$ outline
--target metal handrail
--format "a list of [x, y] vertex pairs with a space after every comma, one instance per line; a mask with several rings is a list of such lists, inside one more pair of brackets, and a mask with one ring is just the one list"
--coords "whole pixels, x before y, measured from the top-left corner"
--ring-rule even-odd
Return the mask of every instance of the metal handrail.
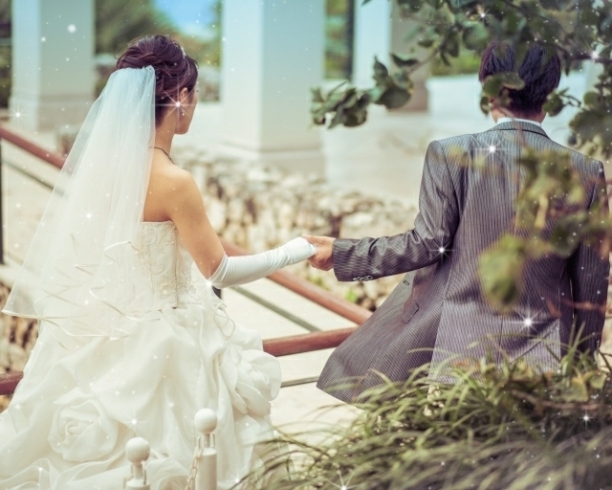
[[65, 162], [65, 157], [44, 148], [35, 143], [30, 141], [5, 127], [0, 124], [0, 140], [3, 139], [7, 141], [28, 153], [60, 169], [62, 168]]
[[[363, 323], [372, 315], [370, 311], [346, 300], [335, 296], [322, 288], [308, 281], [286, 271], [280, 270], [267, 277], [278, 284], [358, 325]], [[263, 345], [264, 350], [274, 356], [282, 356], [336, 347], [355, 331], [355, 327], [264, 340]], [[0, 140], [3, 139], [32, 155], [60, 169], [64, 166], [65, 158], [30, 141], [7, 128], [0, 125]], [[17, 385], [24, 375], [20, 372], [0, 373], [0, 395], [9, 395], [13, 393]], [[248, 251], [239, 246], [222, 239], [222, 244], [227, 254], [231, 256], [248, 255]], [[0, 173], [0, 260], [3, 259], [2, 209], [1, 188], [2, 182]], [[2, 161], [0, 152], [0, 166]]]
[[[357, 324], [361, 324], [365, 322], [372, 313], [368, 310], [344, 299], [333, 295], [319, 286], [312, 283], [289, 272], [280, 270], [271, 274], [267, 278], [309, 300]], [[233, 256], [248, 255], [250, 252], [237, 245], [222, 239], [221, 240], [222, 244], [227, 254]]]
[[23, 377], [23, 372], [10, 372], [8, 373], [0, 374], [0, 395], [9, 395], [13, 394], [18, 384]]

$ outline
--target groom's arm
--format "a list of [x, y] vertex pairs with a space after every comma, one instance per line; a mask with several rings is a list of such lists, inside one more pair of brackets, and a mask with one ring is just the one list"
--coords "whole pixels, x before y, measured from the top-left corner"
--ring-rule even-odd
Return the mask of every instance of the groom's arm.
[[[574, 317], [576, 329], [582, 328], [583, 343], [579, 346], [580, 350], [595, 352], [599, 346], [605, 317], [604, 312], [607, 298], [610, 264], [608, 256], [602, 257], [597, 243], [588, 244], [582, 241], [569, 260], [568, 269], [572, 286], [572, 300], [574, 304]], [[609, 209], [603, 167], [599, 162], [599, 170], [595, 187], [593, 191], [589, 205], [589, 213], [600, 215], [604, 221], [609, 215]]]
[[341, 281], [368, 280], [403, 273], [425, 267], [439, 260], [450, 248], [459, 222], [458, 204], [442, 147], [438, 141], [432, 141], [427, 150], [420, 192], [419, 205], [420, 212], [416, 218], [414, 229], [398, 235], [375, 238], [353, 239], [336, 239], [333, 243], [332, 256], [335, 275]]

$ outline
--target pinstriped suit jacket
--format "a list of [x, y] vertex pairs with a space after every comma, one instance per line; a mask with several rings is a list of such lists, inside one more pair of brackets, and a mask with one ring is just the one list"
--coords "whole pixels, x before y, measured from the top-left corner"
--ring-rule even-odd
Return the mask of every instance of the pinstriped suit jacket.
[[[499, 363], [505, 353], [511, 361], [522, 357], [546, 370], [557, 368], [555, 356], [561, 354], [563, 344], [568, 344], [574, 323], [584, 326], [584, 349], [598, 348], [604, 319], [602, 312], [575, 308], [575, 303], [591, 303], [604, 306], [607, 296], [609, 261], [585, 244], [581, 244], [569, 258], [551, 255], [530, 262], [523, 277], [524, 293], [512, 314], [501, 315], [486, 304], [482, 296], [477, 269], [480, 254], [503, 234], [514, 229], [514, 203], [525, 175], [516, 163], [522, 152], [521, 133], [527, 145], [539, 150], [560, 150], [569, 152], [573, 164], [580, 176], [587, 198], [579, 207], [589, 211], [599, 200], [608, 212], [602, 163], [553, 142], [537, 124], [506, 121], [483, 133], [460, 136], [430, 143], [426, 155], [419, 202], [420, 211], [413, 230], [390, 237], [336, 240], [333, 249], [334, 272], [340, 281], [370, 280], [385, 276], [408, 273], [392, 294], [370, 319], [333, 352], [320, 377], [318, 387], [345, 401], [350, 401], [364, 389], [380, 383], [379, 371], [393, 380], [406, 379], [412, 369], [431, 362], [432, 369], [450, 356], [480, 357], [493, 353]], [[553, 229], [550, 221], [545, 232]]]

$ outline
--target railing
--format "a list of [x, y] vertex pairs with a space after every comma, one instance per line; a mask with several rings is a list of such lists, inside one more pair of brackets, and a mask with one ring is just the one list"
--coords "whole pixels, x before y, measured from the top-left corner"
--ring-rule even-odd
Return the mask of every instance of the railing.
[[[267, 278], [284, 287], [340, 316], [360, 325], [366, 321], [371, 315], [370, 311], [341, 298], [336, 297], [329, 292], [305, 280], [285, 271], [277, 271]], [[265, 351], [276, 357], [336, 347], [348, 337], [355, 329], [354, 327], [327, 331], [322, 331], [273, 339], [264, 340], [263, 345]], [[0, 126], [0, 138], [12, 144], [43, 161], [61, 169], [65, 160], [61, 155], [47, 150], [15, 133], [6, 127]], [[13, 393], [17, 385], [23, 376], [21, 372], [13, 372], [0, 375], [0, 395], [8, 395]], [[2, 201], [2, 180], [1, 175], [2, 155], [0, 146], [0, 261], [4, 259], [3, 240]], [[246, 250], [232, 243], [222, 240], [223, 245], [228, 255], [232, 256], [249, 254]]]
[[[214, 434], [217, 424], [217, 415], [213, 410], [204, 408], [198, 411], [195, 416], [194, 425], [198, 435], [192, 463], [187, 480], [186, 489], [195, 490], [217, 490], [217, 452], [214, 442]], [[148, 478], [146, 466], [150, 453], [149, 441], [141, 437], [134, 437], [127, 442], [125, 452], [131, 468], [130, 474], [124, 481], [123, 490], [150, 490], [152, 482]]]

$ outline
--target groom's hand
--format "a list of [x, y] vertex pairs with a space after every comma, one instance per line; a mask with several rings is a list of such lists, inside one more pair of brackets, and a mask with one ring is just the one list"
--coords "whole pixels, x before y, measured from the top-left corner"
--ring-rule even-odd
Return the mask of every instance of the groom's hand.
[[327, 271], [333, 269], [333, 259], [332, 254], [333, 244], [335, 240], [334, 238], [321, 236], [314, 236], [304, 235], [305, 239], [317, 247], [316, 253], [308, 259], [309, 263], [314, 267], [321, 270]]

